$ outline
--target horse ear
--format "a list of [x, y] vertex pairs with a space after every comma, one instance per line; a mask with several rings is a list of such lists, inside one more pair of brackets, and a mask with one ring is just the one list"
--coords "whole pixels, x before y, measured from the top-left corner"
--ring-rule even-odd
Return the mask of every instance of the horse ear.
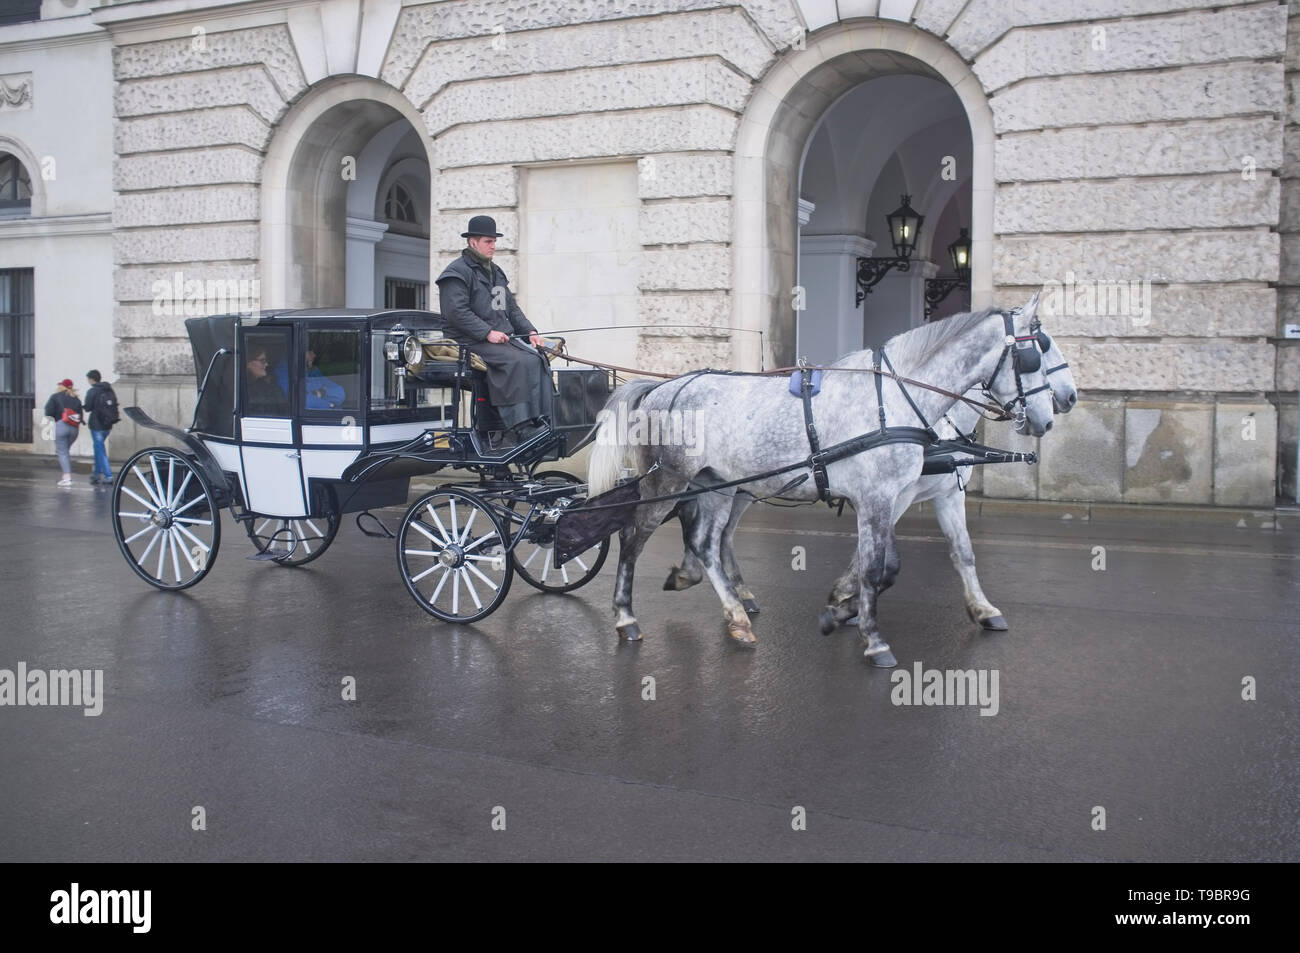
[[1033, 321], [1036, 317], [1037, 309], [1039, 302], [1040, 292], [1035, 292], [1022, 311], [1028, 321]]

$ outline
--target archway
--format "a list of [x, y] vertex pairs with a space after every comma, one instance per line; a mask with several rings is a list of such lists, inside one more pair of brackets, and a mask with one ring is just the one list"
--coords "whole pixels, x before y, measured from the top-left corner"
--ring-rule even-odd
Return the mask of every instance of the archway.
[[[430, 143], [418, 112], [400, 92], [374, 79], [351, 77], [323, 81], [307, 92], [276, 127], [263, 167], [262, 200], [261, 296], [263, 307], [383, 306], [386, 275], [428, 288], [431, 278], [427, 231], [432, 220]], [[389, 197], [393, 184], [402, 186], [401, 212], [390, 240]]]
[[[899, 73], [871, 79], [845, 92], [819, 119], [806, 144], [799, 179], [800, 210], [798, 284], [804, 291], [804, 309], [795, 315], [797, 354], [815, 362], [831, 361], [850, 351], [876, 345], [895, 334], [924, 322], [926, 282], [945, 270], [946, 249], [970, 223], [971, 150], [969, 128], [959, 99], [946, 82], [913, 73]], [[885, 217], [898, 206], [903, 195], [923, 218], [908, 271], [893, 270], [861, 297], [855, 279], [858, 256], [894, 256]], [[949, 298], [935, 315], [949, 313], [962, 295]]]
[[[734, 180], [733, 313], [736, 326], [764, 330], [769, 363], [791, 364], [796, 356], [796, 326], [793, 302], [797, 271], [799, 175], [805, 148], [818, 122], [837, 100], [866, 81], [903, 74], [945, 83], [957, 97], [970, 129], [971, 303], [978, 308], [992, 300], [993, 176], [993, 120], [984, 91], [966, 63], [942, 41], [915, 28], [892, 22], [875, 25], [869, 30], [851, 26], [832, 26], [809, 37], [804, 50], [793, 52], [776, 68], [769, 71], [751, 98], [737, 137]], [[757, 366], [759, 355], [754, 345], [738, 339], [736, 350], [740, 366]]]

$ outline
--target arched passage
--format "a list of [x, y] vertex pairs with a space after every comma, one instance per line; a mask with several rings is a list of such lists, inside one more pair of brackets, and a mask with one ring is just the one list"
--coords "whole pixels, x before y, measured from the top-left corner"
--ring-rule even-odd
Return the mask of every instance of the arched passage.
[[[736, 326], [765, 330], [770, 362], [791, 363], [796, 356], [795, 320], [791, 291], [796, 285], [799, 171], [808, 140], [819, 120], [839, 98], [861, 84], [877, 78], [900, 74], [920, 76], [946, 83], [957, 96], [970, 128], [972, 306], [981, 307], [992, 298], [993, 178], [993, 120], [983, 89], [964, 61], [942, 41], [915, 28], [895, 23], [881, 23], [871, 27], [833, 26], [809, 37], [803, 50], [791, 53], [766, 74], [749, 101], [737, 139], [734, 186], [733, 311]], [[742, 366], [757, 366], [759, 354], [751, 343], [738, 340], [736, 349]]]
[[[414, 208], [413, 226], [423, 225], [424, 260], [421, 277], [426, 286], [431, 279], [427, 248], [428, 227], [432, 214], [428, 171], [432, 168], [430, 143], [418, 112], [398, 91], [375, 79], [352, 77], [322, 82], [307, 92], [277, 125], [263, 167], [261, 245], [261, 294], [263, 307], [372, 306], [382, 297], [382, 274], [376, 270], [375, 246], [387, 240], [383, 188], [401, 178], [407, 208]], [[406, 234], [399, 243], [404, 257], [403, 274], [409, 277], [411, 256], [419, 254], [419, 234]], [[400, 177], [390, 174], [401, 164]]]
[[[947, 82], [917, 73], [896, 73], [870, 79], [850, 89], [825, 111], [809, 136], [800, 172], [799, 286], [804, 289], [805, 308], [796, 314], [798, 356], [825, 363], [846, 353], [876, 344], [925, 321], [927, 281], [951, 270], [946, 249], [970, 223], [971, 148], [969, 127], [960, 101]], [[903, 195], [923, 218], [908, 270], [890, 269], [859, 303], [855, 269], [859, 256], [893, 256], [886, 216], [898, 207]], [[966, 300], [965, 292], [950, 297], [938, 313], [951, 313], [951, 305]]]

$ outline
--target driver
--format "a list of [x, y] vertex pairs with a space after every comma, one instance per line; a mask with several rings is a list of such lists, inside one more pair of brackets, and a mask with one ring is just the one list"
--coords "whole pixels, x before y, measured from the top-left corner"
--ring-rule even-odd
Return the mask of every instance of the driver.
[[[508, 287], [506, 275], [492, 260], [500, 233], [492, 216], [478, 215], [471, 218], [466, 232], [467, 248], [439, 275], [440, 310], [448, 332], [458, 343], [465, 344], [488, 365], [487, 378], [490, 399], [505, 425], [520, 440], [526, 439], [548, 423], [552, 411], [553, 385], [546, 360], [535, 348], [543, 345], [542, 339], [520, 309]], [[511, 335], [527, 335], [531, 347]]]

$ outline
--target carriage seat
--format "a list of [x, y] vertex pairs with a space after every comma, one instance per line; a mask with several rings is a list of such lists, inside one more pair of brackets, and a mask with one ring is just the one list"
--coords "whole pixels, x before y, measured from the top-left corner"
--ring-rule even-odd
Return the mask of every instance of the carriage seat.
[[[423, 357], [419, 364], [407, 364], [407, 374], [427, 384], [451, 386], [460, 375], [461, 345], [449, 337], [423, 341]], [[499, 431], [505, 429], [496, 410], [489, 399], [486, 375], [487, 365], [477, 354], [468, 353], [468, 375], [477, 429], [484, 431]], [[562, 341], [547, 340], [548, 346], [562, 345]]]
[[486, 375], [487, 365], [477, 354], [468, 353], [468, 374], [461, 375], [461, 345], [449, 337], [423, 342], [423, 357], [419, 364], [407, 364], [407, 375], [426, 384], [452, 386], [459, 380], [469, 393], [478, 430], [484, 431], [501, 430], [503, 426], [495, 409], [489, 401]]

